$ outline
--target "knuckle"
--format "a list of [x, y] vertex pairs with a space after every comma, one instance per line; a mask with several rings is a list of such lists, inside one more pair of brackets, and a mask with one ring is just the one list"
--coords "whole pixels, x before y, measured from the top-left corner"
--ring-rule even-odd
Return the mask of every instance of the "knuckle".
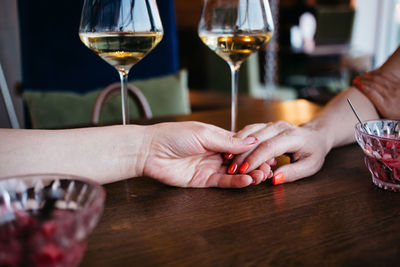
[[269, 125], [267, 124], [269, 123], [258, 123], [251, 125], [253, 126], [252, 129], [258, 129], [263, 128]]
[[291, 124], [285, 121], [281, 120], [280, 120], [275, 123], [275, 127], [278, 129], [285, 129], [290, 127], [291, 125]]
[[265, 160], [267, 157], [266, 155], [269, 150], [269, 147], [268, 142], [264, 142], [257, 148], [248, 156], [247, 160], [250, 164], [254, 166], [255, 165], [260, 164], [263, 162], [265, 162]]
[[266, 124], [264, 123], [254, 123], [256, 124], [251, 124], [246, 126], [241, 130], [237, 133], [237, 136], [239, 136], [243, 137], [248, 136], [262, 128], [264, 128]]
[[198, 125], [194, 125], [195, 130], [197, 133], [198, 134], [203, 136], [207, 136], [211, 131], [211, 129], [202, 124], [196, 124]]
[[245, 126], [243, 129], [243, 131], [251, 131], [256, 128], [259, 127], [260, 123], [256, 123], [258, 124], [253, 124]]
[[259, 156], [265, 156], [262, 158], [267, 158], [267, 154], [271, 155], [275, 155], [275, 152], [276, 150], [274, 146], [271, 142], [267, 141], [266, 141], [262, 144], [261, 144], [257, 152], [261, 155]]

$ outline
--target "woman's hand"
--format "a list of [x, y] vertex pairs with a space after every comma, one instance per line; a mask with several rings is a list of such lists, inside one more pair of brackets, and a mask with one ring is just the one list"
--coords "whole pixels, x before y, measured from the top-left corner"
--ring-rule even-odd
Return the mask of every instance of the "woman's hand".
[[365, 94], [374, 105], [382, 116], [386, 118], [395, 119], [400, 119], [400, 111], [399, 107], [400, 99], [400, 79], [394, 75], [388, 72], [384, 72], [378, 69], [374, 71], [369, 72], [362, 76], [356, 77], [353, 82], [353, 85], [358, 88], [361, 92]]
[[144, 142], [149, 146], [142, 151], [149, 151], [145, 157], [144, 165], [142, 174], [156, 179], [166, 184], [183, 187], [209, 187], [238, 188], [247, 186], [253, 183], [253, 179], [258, 180], [264, 178], [264, 173], [260, 170], [255, 170], [247, 174], [230, 175], [226, 173], [227, 167], [223, 165], [223, 158], [220, 153], [230, 153], [237, 154], [246, 152], [255, 146], [257, 139], [248, 135], [243, 139], [234, 137], [233, 133], [214, 126], [196, 122], [180, 122], [178, 123], [165, 123], [149, 126], [146, 130]]
[[274, 123], [265, 123], [249, 125], [237, 133], [235, 137], [244, 138], [251, 135], [255, 137], [259, 140], [258, 145], [251, 150], [240, 155], [235, 158], [232, 164], [237, 164], [239, 172], [246, 173], [254, 171], [261, 166], [265, 170], [265, 164], [271, 165], [275, 163], [274, 158], [286, 153], [291, 154], [291, 163], [279, 167], [273, 174], [268, 175], [269, 179], [271, 176], [273, 184], [280, 184], [286, 182], [291, 182], [314, 174], [322, 167], [325, 157], [330, 150], [330, 146], [324, 133], [320, 130], [315, 128], [312, 123], [299, 127], [283, 121], [279, 121]]

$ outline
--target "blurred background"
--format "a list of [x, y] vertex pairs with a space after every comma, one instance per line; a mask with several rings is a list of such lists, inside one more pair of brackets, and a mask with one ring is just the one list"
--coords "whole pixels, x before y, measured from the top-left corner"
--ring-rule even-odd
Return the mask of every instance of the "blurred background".
[[[355, 76], [377, 67], [396, 49], [400, 40], [400, 0], [270, 0], [276, 31], [271, 42], [255, 55], [245, 62], [240, 71], [240, 92], [243, 96], [264, 99], [274, 99], [283, 101], [300, 98], [304, 98], [323, 105], [339, 92], [347, 87]], [[31, 127], [28, 109], [23, 96], [26, 90], [55, 91], [71, 91], [81, 95], [119, 80], [116, 71], [87, 50], [79, 40], [78, 30], [82, 1], [66, 1], [57, 7], [50, 1], [43, 1], [39, 4], [26, 0], [2, 0], [0, 5], [0, 85], [2, 94], [0, 98], [0, 127], [12, 127], [11, 121], [16, 119], [21, 128]], [[178, 73], [182, 70], [186, 71], [184, 86], [188, 91], [225, 93], [228, 97], [226, 103], [203, 104], [208, 108], [229, 108], [230, 80], [229, 66], [202, 43], [197, 34], [197, 27], [201, 12], [203, 0], [159, 0], [158, 3], [165, 31], [164, 40], [152, 53], [132, 69], [132, 80], [154, 79]], [[192, 112], [202, 108], [198, 104], [191, 108]], [[15, 112], [15, 117], [9, 115]]]

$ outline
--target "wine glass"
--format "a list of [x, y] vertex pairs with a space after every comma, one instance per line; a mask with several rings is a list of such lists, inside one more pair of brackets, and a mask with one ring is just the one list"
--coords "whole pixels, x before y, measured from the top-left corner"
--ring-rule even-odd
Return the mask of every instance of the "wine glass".
[[129, 110], [126, 85], [130, 68], [144, 57], [162, 40], [163, 34], [163, 29], [157, 6], [155, 0], [118, 0], [114, 1], [106, 0], [85, 0], [82, 11], [79, 35], [82, 42], [108, 63], [117, 69], [120, 75], [121, 85], [122, 119], [124, 125], [129, 123]]
[[231, 71], [232, 94], [231, 107], [231, 131], [236, 131], [237, 104], [238, 82], [239, 69], [242, 63], [253, 53], [270, 40], [273, 32], [273, 22], [268, 0], [204, 0], [202, 13], [198, 28], [198, 33], [201, 40], [212, 50], [229, 64]]

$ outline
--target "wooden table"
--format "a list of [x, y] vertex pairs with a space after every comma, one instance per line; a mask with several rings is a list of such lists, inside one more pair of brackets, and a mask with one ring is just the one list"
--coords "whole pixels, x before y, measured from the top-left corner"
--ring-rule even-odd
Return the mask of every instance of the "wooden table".
[[[99, 224], [90, 237], [88, 247], [82, 266], [283, 266], [303, 265], [354, 266], [392, 266], [400, 264], [400, 194], [381, 190], [372, 184], [369, 172], [365, 167], [361, 150], [356, 144], [332, 150], [328, 156], [322, 170], [313, 176], [293, 183], [276, 186], [266, 183], [237, 190], [209, 189], [186, 189], [170, 187], [147, 178], [137, 178], [106, 185], [107, 197], [105, 211]], [[265, 104], [239, 109], [239, 127], [249, 123], [282, 119], [298, 124], [309, 120], [321, 108], [304, 100], [292, 102]], [[196, 120], [215, 124], [225, 128], [229, 127], [229, 109], [168, 118], [175, 121]]]

